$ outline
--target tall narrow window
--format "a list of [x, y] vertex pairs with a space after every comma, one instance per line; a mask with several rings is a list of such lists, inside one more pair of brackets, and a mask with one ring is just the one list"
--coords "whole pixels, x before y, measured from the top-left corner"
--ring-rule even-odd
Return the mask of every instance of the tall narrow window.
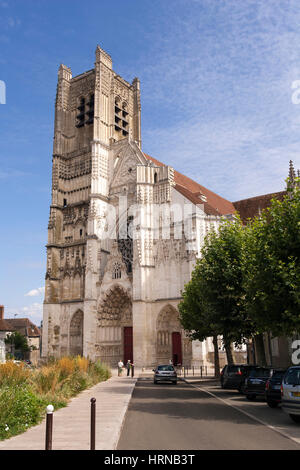
[[121, 104], [120, 98], [116, 96], [115, 103], [115, 130], [118, 132], [122, 133], [123, 136], [127, 136], [129, 132], [128, 129], [128, 115], [127, 104], [128, 103], [124, 102]]
[[122, 107], [122, 134], [125, 136], [129, 135], [128, 134], [128, 118], [127, 103], [125, 102], [123, 102]]
[[85, 120], [85, 99], [83, 96], [80, 100], [79, 106], [77, 108], [78, 112], [76, 116], [76, 127], [79, 127], [77, 128], [84, 126]]
[[123, 238], [119, 238], [118, 241], [118, 246], [120, 251], [122, 255], [123, 260], [126, 266], [127, 272], [127, 274], [132, 273], [133, 253], [133, 241], [131, 231], [131, 225], [133, 220], [133, 216], [129, 216], [127, 219], [127, 225], [125, 220], [125, 224], [124, 230], [120, 230], [120, 234], [121, 232]]
[[94, 94], [91, 94], [90, 97], [88, 104], [87, 102], [88, 109], [86, 113], [87, 115], [87, 119], [86, 123], [88, 124], [92, 124], [94, 120]]

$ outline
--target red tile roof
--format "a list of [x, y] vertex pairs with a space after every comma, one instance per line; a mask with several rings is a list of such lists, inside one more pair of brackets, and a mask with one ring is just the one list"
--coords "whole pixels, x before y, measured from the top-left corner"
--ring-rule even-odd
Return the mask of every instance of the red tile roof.
[[243, 223], [246, 223], [248, 218], [252, 219], [256, 216], [263, 210], [270, 206], [271, 199], [275, 198], [281, 200], [286, 195], [286, 191], [280, 191], [282, 192], [272, 193], [268, 194], [254, 197], [234, 202], [233, 204], [237, 212], [239, 213]]
[[11, 328], [11, 327], [6, 320], [2, 319], [0, 321], [0, 331], [12, 331]]
[[0, 331], [21, 331], [22, 329], [23, 334], [25, 334], [30, 337], [38, 337], [40, 336], [40, 332], [38, 327], [34, 324], [27, 318], [23, 318], [9, 319], [9, 318], [4, 320], [0, 320]]
[[[192, 202], [196, 204], [204, 204], [204, 209], [207, 214], [222, 215], [233, 214], [236, 210], [233, 204], [229, 201], [225, 199], [203, 186], [186, 176], [182, 174], [175, 170], [174, 172], [175, 188], [177, 190], [186, 197]], [[159, 166], [165, 166], [165, 164], [150, 156], [144, 153], [145, 157], [156, 165]], [[199, 193], [204, 195], [206, 198], [206, 202], [201, 201], [199, 197]]]

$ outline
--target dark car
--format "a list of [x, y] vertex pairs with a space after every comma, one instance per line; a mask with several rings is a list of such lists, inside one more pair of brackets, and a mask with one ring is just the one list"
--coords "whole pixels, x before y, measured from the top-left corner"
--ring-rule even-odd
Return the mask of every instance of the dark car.
[[167, 364], [169, 365], [158, 365], [155, 370], [154, 368], [153, 370], [154, 374], [154, 384], [156, 384], [159, 382], [167, 382], [165, 381], [171, 382], [176, 385], [177, 383], [177, 373], [173, 365]]
[[265, 398], [268, 405], [272, 408], [273, 408], [277, 407], [280, 402], [281, 404], [281, 386], [282, 380], [285, 374], [286, 370], [277, 369], [279, 370], [274, 369], [272, 373], [271, 377], [267, 380], [265, 388]]
[[256, 367], [250, 371], [249, 375], [245, 380], [244, 388], [244, 392], [248, 400], [255, 400], [256, 396], [260, 396], [265, 397], [265, 390], [266, 384], [272, 373], [272, 369], [267, 367]]
[[227, 389], [234, 389], [239, 390], [242, 394], [243, 390], [243, 386], [245, 379], [248, 375], [251, 370], [257, 366], [246, 364], [236, 364], [234, 365], [225, 365], [221, 373], [220, 382], [222, 388]]

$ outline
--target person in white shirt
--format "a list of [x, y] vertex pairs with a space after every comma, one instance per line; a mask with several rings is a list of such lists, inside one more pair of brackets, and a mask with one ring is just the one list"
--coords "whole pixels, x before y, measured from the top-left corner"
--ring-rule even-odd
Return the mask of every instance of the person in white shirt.
[[120, 360], [118, 363], [118, 376], [122, 375], [122, 373], [124, 365], [121, 359]]

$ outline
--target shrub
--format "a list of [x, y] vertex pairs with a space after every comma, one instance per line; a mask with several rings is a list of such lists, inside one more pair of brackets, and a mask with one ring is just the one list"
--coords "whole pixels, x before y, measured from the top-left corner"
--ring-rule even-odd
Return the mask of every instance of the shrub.
[[56, 410], [65, 406], [70, 398], [87, 388], [110, 377], [110, 370], [100, 362], [94, 363], [83, 357], [78, 356], [74, 358], [64, 357], [58, 360], [53, 359], [39, 369], [28, 369], [22, 364], [15, 364], [12, 360], [0, 365], [0, 440], [25, 431], [29, 427], [38, 423], [45, 414], [45, 409], [48, 404], [52, 404]]
[[78, 355], [75, 359], [76, 367], [82, 372], [88, 372], [88, 371], [90, 364], [89, 360], [87, 358], [79, 356]]
[[12, 361], [8, 361], [5, 363], [0, 365], [0, 387], [6, 384], [9, 385], [17, 385], [23, 383], [27, 381], [30, 375], [30, 370], [25, 368], [25, 366], [23, 363], [17, 364]]
[[32, 382], [33, 386], [37, 392], [37, 393], [42, 394], [46, 394], [50, 392], [53, 394], [56, 390], [59, 379], [59, 375], [56, 367], [52, 365], [50, 366], [45, 366], [40, 369], [36, 371], [32, 378]]
[[37, 397], [32, 391], [28, 385], [24, 385], [10, 386], [6, 385], [0, 389], [0, 407], [1, 411], [0, 416], [0, 439], [4, 439], [25, 431], [29, 427], [38, 423], [42, 418], [46, 404], [42, 399]]
[[62, 379], [70, 375], [74, 372], [76, 365], [74, 358], [64, 357], [57, 361], [56, 366], [58, 368], [60, 376], [60, 379]]
[[99, 380], [99, 381], [104, 380], [106, 380], [111, 377], [111, 373], [109, 368], [105, 365], [99, 361], [96, 361], [93, 365], [94, 372]]

